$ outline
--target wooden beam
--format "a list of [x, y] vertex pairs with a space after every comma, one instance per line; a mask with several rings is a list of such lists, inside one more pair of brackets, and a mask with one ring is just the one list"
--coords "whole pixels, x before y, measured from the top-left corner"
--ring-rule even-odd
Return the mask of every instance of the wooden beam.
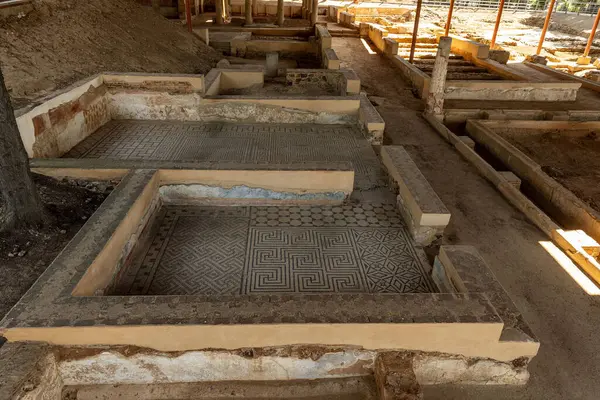
[[501, 19], [504, 6], [505, 0], [500, 0], [497, 16], [493, 34], [490, 45], [490, 49], [494, 48]]
[[588, 56], [591, 49], [592, 44], [600, 21], [600, 8], [599, 8], [595, 19], [593, 25], [584, 53], [584, 57]]
[[539, 43], [536, 51], [536, 55], [540, 55], [545, 38], [545, 37], [549, 24], [556, 0], [551, 0], [550, 5], [549, 5], [546, 17], [542, 31]]
[[411, 44], [409, 60], [410, 63], [413, 63], [415, 49], [417, 41], [419, 23], [422, 4], [422, 0], [417, 0], [417, 4], [415, 14], [415, 19], [413, 28]]
[[445, 30], [445, 35], [443, 36], [449, 36], [449, 30], [450, 28], [453, 11], [454, 5], [455, 0], [450, 0], [450, 4]]

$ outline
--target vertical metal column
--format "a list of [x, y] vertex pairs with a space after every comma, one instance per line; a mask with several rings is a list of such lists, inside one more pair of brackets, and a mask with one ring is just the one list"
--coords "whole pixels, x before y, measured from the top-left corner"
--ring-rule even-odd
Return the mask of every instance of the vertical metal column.
[[422, 4], [422, 0], [417, 0], [417, 4], [416, 8], [414, 25], [413, 29], [411, 45], [410, 51], [409, 62], [412, 63], [414, 58], [414, 54], [417, 41], [419, 23]]
[[490, 45], [490, 49], [494, 48], [501, 19], [504, 6], [505, 0], [500, 0], [499, 8], [498, 11], [494, 30]]
[[550, 5], [549, 5], [546, 17], [542, 31], [539, 43], [536, 51], [536, 55], [540, 55], [545, 38], [545, 37], [550, 21], [556, 0], [551, 0]]

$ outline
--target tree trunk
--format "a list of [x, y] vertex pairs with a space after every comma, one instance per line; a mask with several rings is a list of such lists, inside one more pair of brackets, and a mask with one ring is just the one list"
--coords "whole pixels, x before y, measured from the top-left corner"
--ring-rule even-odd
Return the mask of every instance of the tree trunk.
[[10, 99], [1, 70], [0, 71], [0, 193], [2, 197], [2, 205], [0, 219], [0, 231], [42, 224], [44, 220], [44, 208], [34, 185], [29, 168], [29, 160], [20, 136]]

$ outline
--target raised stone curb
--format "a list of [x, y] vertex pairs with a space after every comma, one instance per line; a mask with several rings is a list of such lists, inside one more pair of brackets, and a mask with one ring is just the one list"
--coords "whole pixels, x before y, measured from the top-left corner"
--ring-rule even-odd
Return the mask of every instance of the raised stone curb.
[[365, 93], [361, 91], [360, 98], [359, 118], [367, 134], [367, 140], [374, 145], [380, 145], [383, 141], [383, 135], [385, 127], [385, 122], [371, 103]]
[[402, 146], [384, 146], [381, 151], [381, 158], [390, 176], [397, 184], [399, 193], [398, 198], [398, 206], [415, 240], [420, 244], [427, 245], [443, 234], [444, 229], [450, 220], [450, 213], [406, 151]]

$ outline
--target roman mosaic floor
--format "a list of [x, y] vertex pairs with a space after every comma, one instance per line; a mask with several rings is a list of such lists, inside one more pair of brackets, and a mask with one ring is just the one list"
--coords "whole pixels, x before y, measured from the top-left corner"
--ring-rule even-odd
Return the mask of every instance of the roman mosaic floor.
[[264, 293], [310, 293], [333, 292], [388, 293], [432, 292], [433, 286], [426, 272], [426, 262], [412, 243], [394, 206], [390, 204], [365, 203], [361, 204], [333, 206], [271, 206], [267, 207], [169, 206], [162, 208], [147, 249], [137, 262], [131, 266], [119, 286], [123, 294], [140, 295], [222, 295]]
[[71, 150], [65, 157], [78, 158], [120, 159], [135, 160], [174, 160], [228, 162], [258, 164], [285, 164], [289, 163], [351, 161], [355, 169], [355, 188], [366, 189], [376, 186], [384, 186], [385, 182], [379, 161], [371, 146], [357, 127], [345, 125], [285, 124], [247, 124], [140, 121], [112, 120]]
[[357, 127], [342, 125], [191, 123], [116, 120], [107, 124], [68, 153], [65, 157], [141, 160], [176, 160], [265, 164], [350, 161], [355, 169], [355, 191], [345, 204], [338, 206], [233, 207], [166, 206], [161, 209], [140, 256], [127, 267], [115, 289], [115, 294], [146, 295], [240, 295], [258, 293], [321, 293], [326, 292], [395, 293], [432, 292], [434, 287], [428, 275], [423, 254], [413, 243], [396, 208], [395, 197], [387, 187], [387, 179], [376, 154]]

